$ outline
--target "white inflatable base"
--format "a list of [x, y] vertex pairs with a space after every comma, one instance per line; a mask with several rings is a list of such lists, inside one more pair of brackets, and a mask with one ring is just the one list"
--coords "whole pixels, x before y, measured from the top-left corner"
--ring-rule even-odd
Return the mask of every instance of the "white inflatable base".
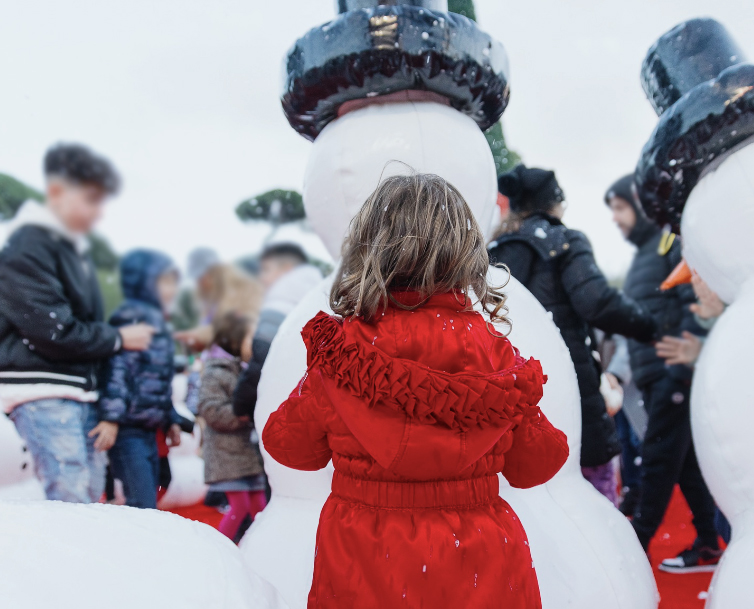
[[0, 606], [16, 609], [135, 609], [167, 609], [285, 609], [286, 605], [271, 585], [250, 571], [238, 550], [229, 540], [209, 526], [184, 519], [169, 513], [98, 504], [80, 505], [57, 502], [0, 503]]

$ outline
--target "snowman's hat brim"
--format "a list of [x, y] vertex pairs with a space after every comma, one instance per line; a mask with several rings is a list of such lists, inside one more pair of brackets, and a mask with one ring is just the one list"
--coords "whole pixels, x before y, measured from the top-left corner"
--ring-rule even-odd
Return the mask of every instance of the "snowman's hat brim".
[[339, 107], [346, 102], [380, 96], [406, 90], [426, 90], [447, 98], [453, 107], [474, 119], [481, 129], [487, 129], [500, 118], [509, 100], [507, 55], [502, 45], [480, 30], [474, 22], [460, 15], [409, 5], [375, 7], [345, 12], [327, 24], [313, 29], [295, 43], [287, 55], [285, 85], [281, 101], [286, 117], [293, 128], [308, 139], [314, 140], [329, 122], [337, 118]]
[[643, 150], [635, 174], [638, 194], [646, 214], [661, 226], [670, 225], [675, 233], [680, 233], [681, 215], [689, 195], [710, 165], [719, 163], [723, 157], [750, 140], [754, 143], [754, 64], [739, 64], [726, 69], [715, 79], [700, 84], [689, 91], [662, 114], [655, 129]]

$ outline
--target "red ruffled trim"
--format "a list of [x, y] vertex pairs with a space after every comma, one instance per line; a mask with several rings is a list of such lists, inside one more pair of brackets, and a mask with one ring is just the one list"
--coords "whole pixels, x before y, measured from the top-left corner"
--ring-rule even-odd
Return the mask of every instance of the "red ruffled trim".
[[494, 374], [452, 374], [436, 371], [412, 361], [390, 357], [372, 346], [349, 340], [339, 320], [320, 311], [303, 329], [302, 335], [308, 351], [308, 367], [318, 367], [326, 376], [335, 380], [338, 387], [366, 401], [370, 407], [380, 403], [401, 412], [422, 424], [436, 424], [465, 431], [474, 427], [502, 426], [510, 422], [518, 425], [526, 417], [535, 415], [540, 411], [536, 406], [542, 396], [542, 387], [548, 378], [543, 374], [540, 362], [534, 359], [525, 360], [516, 352], [516, 366]]

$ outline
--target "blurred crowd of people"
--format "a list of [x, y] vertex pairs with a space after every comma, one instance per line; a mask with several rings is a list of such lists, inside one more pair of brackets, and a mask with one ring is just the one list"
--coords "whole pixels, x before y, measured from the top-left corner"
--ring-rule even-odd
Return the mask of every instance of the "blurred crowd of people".
[[[208, 502], [226, 505], [220, 531], [236, 541], [270, 497], [253, 421], [258, 386], [265, 359], [281, 322], [323, 277], [295, 243], [275, 243], [263, 249], [253, 273], [221, 260], [213, 249], [197, 248], [186, 265], [201, 319], [197, 327], [175, 332], [169, 322], [182, 281], [177, 265], [164, 253], [143, 248], [127, 253], [120, 262], [120, 277], [124, 300], [106, 322], [86, 237], [102, 214], [106, 200], [117, 193], [120, 181], [112, 163], [83, 146], [62, 144], [52, 147], [45, 156], [46, 203], [26, 202], [10, 226], [7, 243], [0, 256], [0, 405], [26, 442], [48, 499], [83, 503], [100, 501], [108, 476], [122, 481], [127, 505], [153, 509], [169, 480], [166, 451], [198, 423], [202, 428]], [[499, 189], [511, 206], [488, 250], [491, 264], [505, 264], [553, 316], [574, 362], [582, 404], [582, 469], [585, 477], [630, 519], [645, 550], [659, 527], [677, 483], [693, 512], [697, 538], [693, 546], [660, 566], [667, 571], [682, 572], [715, 568], [722, 552], [717, 536], [729, 539], [730, 532], [699, 471], [690, 430], [689, 401], [693, 370], [708, 331], [725, 306], [697, 275], [690, 283], [661, 290], [661, 284], [681, 261], [680, 242], [647, 219], [638, 203], [631, 175], [621, 178], [608, 188], [604, 200], [624, 236], [637, 250], [621, 291], [601, 273], [586, 235], [563, 224], [567, 200], [553, 172], [521, 165], [499, 178]], [[177, 412], [170, 397], [177, 352], [190, 355], [187, 406], [198, 422]]]
[[190, 256], [187, 267], [201, 321], [197, 327], [175, 333], [169, 321], [182, 283], [178, 267], [167, 254], [146, 248], [129, 252], [121, 259], [119, 271], [123, 300], [106, 322], [95, 269], [88, 254], [88, 236], [103, 213], [106, 200], [118, 192], [120, 179], [111, 162], [83, 146], [62, 144], [49, 149], [44, 160], [46, 195], [44, 205], [31, 200], [23, 205], [9, 227], [7, 243], [0, 254], [0, 405], [16, 426], [34, 459], [35, 469], [49, 500], [86, 503], [114, 497], [113, 479], [121, 480], [127, 506], [153, 509], [170, 481], [168, 448], [181, 442], [181, 431], [192, 433], [196, 421], [177, 412], [172, 399], [172, 385], [177, 366], [192, 370], [187, 405], [203, 429], [205, 480], [213, 494], [221, 494], [226, 512], [219, 530], [237, 541], [243, 529], [265, 505], [269, 493], [252, 419], [262, 364], [281, 321], [322, 277], [301, 247], [292, 243], [271, 244], [261, 252], [255, 276], [235, 264], [223, 262], [213, 250], [199, 247]]

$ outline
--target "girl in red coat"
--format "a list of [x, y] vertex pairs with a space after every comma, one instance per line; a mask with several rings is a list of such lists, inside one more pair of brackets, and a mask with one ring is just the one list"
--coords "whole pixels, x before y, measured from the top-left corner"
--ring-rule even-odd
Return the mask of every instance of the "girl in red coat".
[[498, 494], [498, 472], [515, 487], [526, 488], [545, 483], [563, 466], [568, 454], [566, 437], [552, 426], [537, 407], [545, 380], [538, 360], [526, 359], [472, 307], [472, 292], [493, 320], [507, 324], [504, 296], [486, 282], [488, 262], [484, 239], [467, 204], [455, 188], [437, 176], [417, 174], [386, 179], [375, 191], [352, 222], [344, 245], [342, 263], [331, 292], [331, 307], [338, 317], [319, 312], [301, 332], [308, 351], [306, 375], [264, 428], [263, 443], [270, 455], [285, 466], [302, 470], [319, 470], [333, 460], [332, 492], [321, 513], [309, 608], [367, 609], [408, 608], [540, 609], [541, 603], [537, 580], [524, 529], [510, 506]]

